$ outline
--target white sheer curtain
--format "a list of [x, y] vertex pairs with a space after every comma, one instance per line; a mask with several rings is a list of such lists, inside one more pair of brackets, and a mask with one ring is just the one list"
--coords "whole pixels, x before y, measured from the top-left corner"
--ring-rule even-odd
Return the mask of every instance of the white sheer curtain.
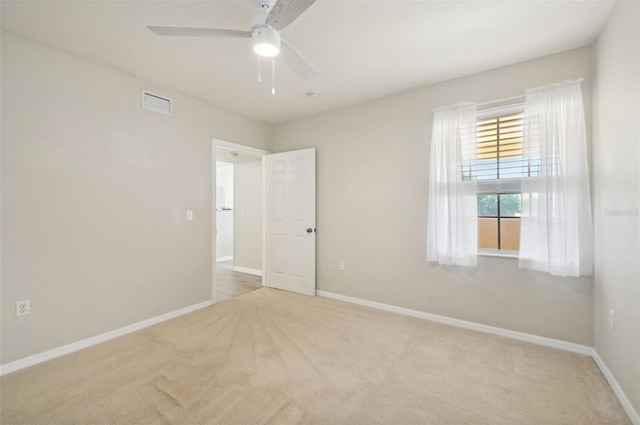
[[519, 264], [521, 268], [543, 271], [559, 276], [576, 276], [593, 274], [593, 236], [583, 103], [580, 80], [576, 80], [527, 90], [524, 117], [524, 153], [534, 168], [539, 162], [540, 176], [522, 179], [522, 208]]
[[429, 174], [429, 195], [427, 237], [427, 260], [445, 265], [475, 266], [477, 258], [477, 182], [463, 180], [462, 164], [471, 160], [476, 152], [476, 105], [464, 104], [434, 109]]

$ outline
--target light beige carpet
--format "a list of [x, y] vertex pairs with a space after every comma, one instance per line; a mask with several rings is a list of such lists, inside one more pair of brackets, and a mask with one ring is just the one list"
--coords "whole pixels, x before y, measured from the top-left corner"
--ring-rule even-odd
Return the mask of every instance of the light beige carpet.
[[328, 299], [307, 297], [266, 288], [132, 334], [1, 378], [1, 424], [86, 424], [451, 424], [629, 424], [627, 417], [592, 359], [588, 357], [357, 306]]

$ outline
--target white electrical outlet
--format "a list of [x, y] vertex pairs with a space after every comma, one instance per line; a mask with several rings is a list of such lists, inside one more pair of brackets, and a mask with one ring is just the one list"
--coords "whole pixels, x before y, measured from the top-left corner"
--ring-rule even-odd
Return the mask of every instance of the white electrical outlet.
[[186, 213], [186, 220], [189, 221], [193, 221], [193, 211], [191, 210], [187, 210]]
[[345, 270], [345, 265], [344, 261], [340, 260], [338, 262], [338, 270], [343, 271]]
[[610, 329], [615, 330], [615, 311], [611, 309], [609, 309], [608, 320]]
[[31, 313], [31, 307], [30, 300], [24, 300], [20, 301], [16, 301], [16, 316], [19, 317], [25, 315], [27, 315]]

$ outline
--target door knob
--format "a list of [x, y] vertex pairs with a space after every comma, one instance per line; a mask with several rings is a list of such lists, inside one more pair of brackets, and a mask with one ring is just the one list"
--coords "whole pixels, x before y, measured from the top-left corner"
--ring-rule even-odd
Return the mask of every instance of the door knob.
[[307, 233], [311, 233], [315, 231], [315, 229], [311, 228], [307, 228], [306, 231]]

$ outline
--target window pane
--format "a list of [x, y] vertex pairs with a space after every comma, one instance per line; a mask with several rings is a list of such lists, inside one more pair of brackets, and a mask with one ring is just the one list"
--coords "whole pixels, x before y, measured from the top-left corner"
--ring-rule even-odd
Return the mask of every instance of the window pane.
[[507, 158], [501, 158], [499, 165], [499, 174], [501, 179], [518, 178], [527, 177], [529, 172], [528, 162], [524, 160], [522, 156], [512, 156]]
[[[521, 217], [521, 194], [500, 194], [500, 217]], [[477, 209], [480, 211], [480, 208]]]
[[539, 166], [530, 162], [529, 157], [524, 157], [523, 142], [523, 112], [477, 121], [477, 145], [475, 158], [463, 166], [463, 180], [472, 180], [517, 179], [539, 174]]
[[505, 250], [519, 251], [520, 233], [520, 218], [501, 218], [500, 221], [500, 249]]
[[480, 217], [484, 216], [491, 217], [496, 217], [498, 214], [497, 202], [498, 202], [498, 194], [490, 194], [488, 195], [478, 195], [478, 216]]
[[498, 249], [498, 218], [478, 218], [478, 247], [486, 249]]

